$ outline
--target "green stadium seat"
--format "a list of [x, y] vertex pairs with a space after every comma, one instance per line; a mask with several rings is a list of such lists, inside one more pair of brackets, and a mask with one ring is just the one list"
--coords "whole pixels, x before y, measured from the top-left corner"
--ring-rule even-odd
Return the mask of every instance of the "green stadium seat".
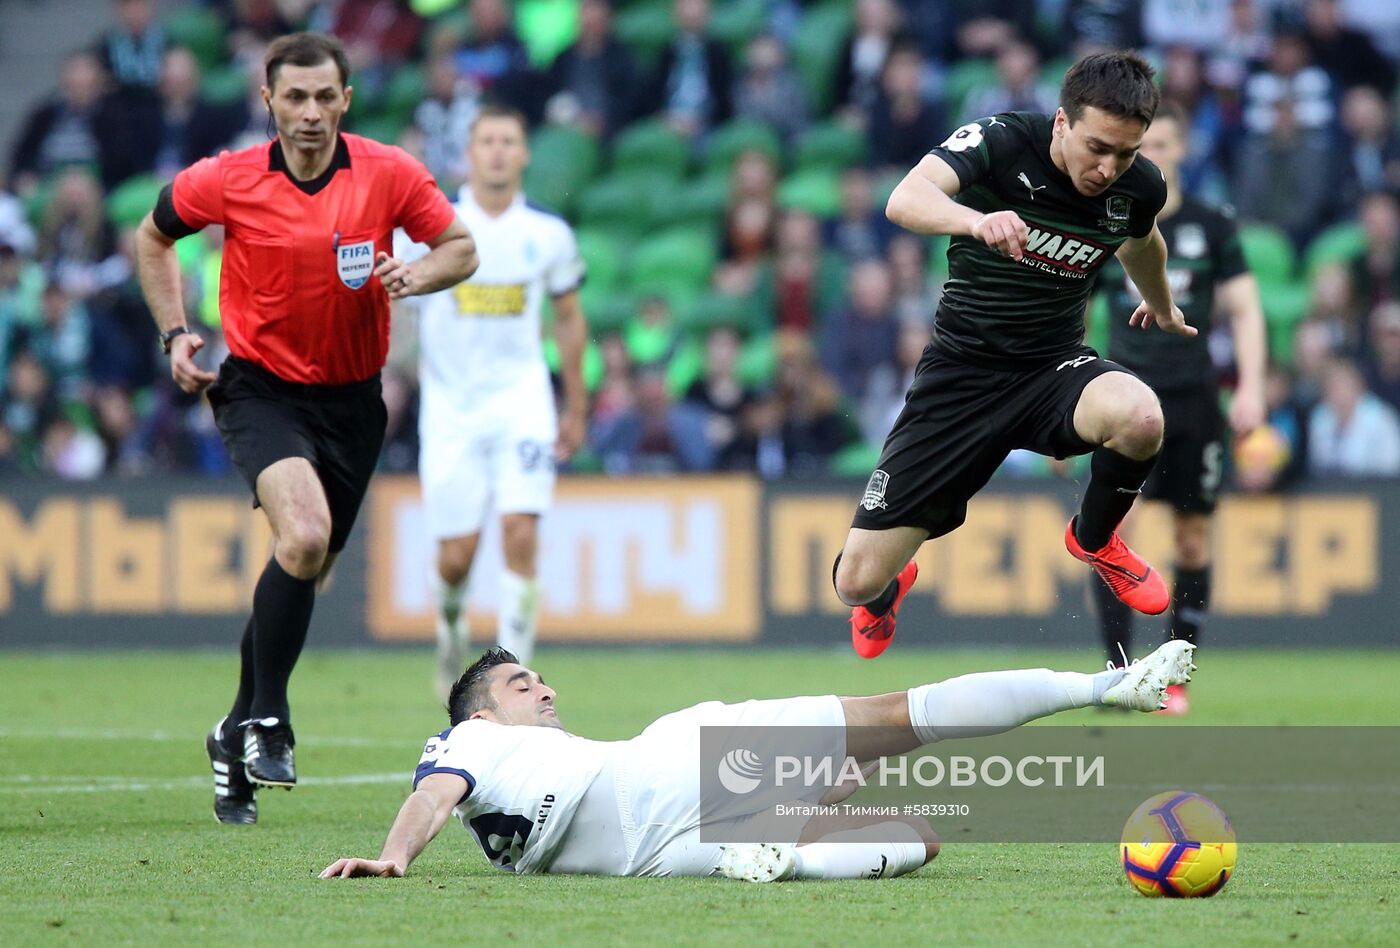
[[531, 160], [526, 170], [524, 184], [527, 195], [533, 200], [559, 213], [568, 213], [599, 165], [599, 147], [597, 141], [578, 129], [561, 126], [543, 126], [532, 133], [530, 143]]
[[666, 369], [667, 387], [674, 397], [682, 398], [691, 385], [703, 375], [705, 358], [703, 344], [696, 339], [687, 339], [669, 359]]
[[836, 93], [832, 86], [840, 55], [852, 26], [854, 5], [840, 0], [806, 10], [800, 21], [791, 46], [792, 62], [808, 95], [810, 108], [817, 114], [824, 113], [831, 105]]
[[819, 217], [826, 218], [836, 215], [840, 209], [840, 178], [835, 172], [817, 169], [799, 172], [784, 179], [778, 189], [778, 204], [784, 208], [794, 208], [806, 211]]
[[228, 59], [225, 37], [225, 28], [221, 17], [211, 9], [186, 3], [164, 20], [163, 27], [170, 44], [189, 48], [204, 70], [210, 70], [224, 63]]
[[591, 182], [580, 195], [574, 205], [580, 225], [590, 227], [602, 227], [636, 236], [651, 228], [653, 217], [651, 195], [654, 189], [666, 186], [670, 181], [639, 175], [613, 175]]
[[114, 189], [106, 199], [107, 214], [117, 228], [123, 230], [136, 227], [141, 221], [154, 207], [164, 184], [163, 180], [153, 175], [143, 175], [128, 179]]
[[399, 66], [385, 88], [382, 103], [382, 110], [386, 116], [390, 116], [400, 121], [405, 126], [411, 122], [417, 107], [429, 93], [424, 70], [420, 65], [410, 63]]
[[689, 142], [661, 119], [630, 124], [617, 135], [612, 147], [612, 165], [616, 172], [642, 172], [660, 175], [667, 174], [679, 179], [684, 173], [689, 160]]
[[659, 324], [646, 324], [633, 319], [625, 327], [624, 338], [628, 353], [636, 365], [647, 365], [669, 360], [676, 347], [679, 331], [674, 322]]
[[1249, 267], [1261, 284], [1283, 284], [1292, 280], [1296, 264], [1295, 253], [1292, 245], [1284, 233], [1277, 228], [1266, 224], [1247, 224], [1240, 229], [1242, 248]]
[[622, 249], [612, 235], [602, 230], [582, 229], [576, 233], [580, 254], [586, 265], [586, 285], [593, 286], [600, 292], [611, 292], [620, 285], [624, 267]]
[[726, 294], [710, 293], [698, 298], [687, 316], [688, 320], [684, 328], [691, 332], [701, 336], [718, 327], [728, 327], [747, 335], [752, 327], [750, 316], [751, 303], [748, 299]]
[[657, 0], [627, 7], [616, 14], [613, 23], [613, 31], [618, 40], [624, 43], [645, 63], [653, 61], [659, 52], [677, 33], [669, 0]]
[[766, 0], [729, 0], [715, 5], [709, 24], [709, 36], [728, 45], [736, 58], [741, 55], [745, 45], [764, 30], [767, 17]]
[[659, 291], [670, 298], [678, 292], [682, 295], [692, 295], [706, 286], [716, 263], [717, 250], [713, 236], [707, 228], [676, 227], [650, 235], [632, 251], [629, 268], [629, 284], [639, 292], [648, 289]]
[[865, 478], [870, 477], [870, 472], [875, 469], [878, 463], [882, 445], [863, 442], [857, 442], [839, 451], [831, 460], [830, 473], [836, 477]]
[[585, 315], [590, 329], [590, 335], [596, 339], [611, 333], [622, 331], [639, 309], [639, 301], [635, 294], [625, 293], [601, 293], [595, 296], [593, 291], [586, 282], [581, 293]]
[[769, 385], [776, 370], [777, 358], [774, 333], [766, 332], [752, 337], [743, 345], [736, 368], [736, 374], [742, 383], [751, 387], [759, 387]]
[[865, 134], [838, 122], [827, 122], [811, 126], [799, 136], [795, 144], [794, 165], [798, 171], [814, 169], [837, 170], [864, 163], [867, 152], [867, 138]]
[[395, 145], [409, 123], [394, 116], [386, 114], [361, 115], [357, 121], [347, 122], [348, 130], [358, 135], [386, 144]]
[[1299, 324], [1306, 318], [1311, 302], [1311, 289], [1306, 283], [1272, 283], [1261, 281], [1261, 300], [1264, 311], [1271, 359], [1279, 364], [1291, 365], [1293, 356], [1293, 339]]
[[705, 175], [726, 173], [740, 154], [750, 150], [758, 150], [777, 160], [782, 160], [782, 146], [778, 135], [768, 124], [759, 121], [747, 119], [734, 119], [714, 130], [710, 136], [705, 157]]
[[657, 208], [663, 210], [665, 220], [674, 225], [706, 226], [717, 230], [724, 217], [729, 201], [730, 183], [727, 175], [712, 175], [678, 182], [667, 191], [657, 193]]
[[972, 92], [980, 88], [997, 85], [999, 78], [994, 60], [988, 58], [963, 60], [949, 69], [944, 86], [944, 94], [947, 107], [947, 113], [955, 123], [960, 121], [966, 101]]
[[[227, 65], [209, 69], [204, 73], [200, 88], [202, 97], [209, 102], [218, 105], [231, 105], [241, 101], [247, 92], [247, 79], [245, 70], [235, 65]], [[360, 105], [357, 97], [356, 106]]]
[[1304, 270], [1309, 280], [1315, 277], [1319, 269], [1331, 264], [1348, 264], [1365, 254], [1368, 244], [1364, 229], [1358, 223], [1346, 222], [1329, 227], [1314, 238], [1306, 249], [1304, 257]]

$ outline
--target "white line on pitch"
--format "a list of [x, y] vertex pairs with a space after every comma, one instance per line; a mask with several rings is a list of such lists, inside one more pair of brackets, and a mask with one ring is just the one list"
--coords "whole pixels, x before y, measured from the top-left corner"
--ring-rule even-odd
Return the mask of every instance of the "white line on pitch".
[[[204, 734], [178, 733], [156, 730], [88, 728], [60, 728], [36, 730], [0, 726], [0, 739], [15, 738], [47, 740], [132, 740], [158, 742], [176, 742], [199, 741]], [[416, 746], [414, 742], [393, 741], [386, 739], [361, 738], [346, 736], [299, 736], [298, 743], [331, 747], [358, 747], [392, 749], [402, 749]]]
[[[18, 775], [10, 778], [55, 779], [81, 779], [101, 782], [50, 784], [35, 783], [11, 786], [0, 786], [0, 794], [40, 794], [173, 791], [208, 788], [209, 777], [194, 777], [147, 781], [131, 781], [127, 778], [99, 777], [77, 778], [47, 778], [35, 775]], [[298, 785], [313, 786], [341, 786], [401, 783], [408, 787], [411, 781], [408, 773], [381, 773], [353, 775], [299, 778]]]

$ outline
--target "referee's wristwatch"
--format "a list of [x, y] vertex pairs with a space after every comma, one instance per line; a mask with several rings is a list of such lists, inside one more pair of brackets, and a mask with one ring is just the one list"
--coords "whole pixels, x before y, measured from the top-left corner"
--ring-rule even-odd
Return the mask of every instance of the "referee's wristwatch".
[[193, 332], [186, 326], [178, 326], [160, 334], [160, 341], [163, 352], [167, 355], [170, 355], [171, 345], [174, 339], [180, 335]]

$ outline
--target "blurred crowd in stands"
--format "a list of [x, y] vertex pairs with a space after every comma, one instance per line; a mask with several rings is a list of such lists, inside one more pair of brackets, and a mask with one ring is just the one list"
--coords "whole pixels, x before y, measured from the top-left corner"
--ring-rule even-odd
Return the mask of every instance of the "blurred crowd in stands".
[[[608, 472], [753, 471], [765, 478], [868, 473], [932, 329], [944, 269], [943, 244], [906, 234], [885, 221], [882, 203], [898, 178], [959, 124], [1002, 110], [1053, 111], [1063, 69], [1086, 50], [1141, 47], [1159, 67], [1164, 95], [1187, 110], [1191, 136], [1184, 183], [1197, 197], [1236, 208], [1269, 318], [1271, 424], [1234, 450], [1241, 485], [1266, 490], [1314, 475], [1400, 475], [1400, 133], [1397, 122], [1400, 4], [1390, 0], [360, 0], [208, 0], [157, 18], [152, 0], [113, 0], [117, 26], [76, 49], [22, 95], [34, 103], [6, 149], [0, 192], [0, 477], [225, 473], [230, 469], [206, 407], [173, 387], [133, 270], [130, 234], [173, 173], [201, 156], [266, 140], [271, 129], [258, 92], [264, 43], [298, 27], [335, 32], [351, 53], [355, 96], [347, 129], [408, 147], [453, 194], [467, 176], [465, 137], [483, 101], [519, 107], [535, 127], [528, 193], [575, 224], [590, 274], [583, 302], [594, 328], [586, 365], [593, 399], [589, 443], [577, 467]], [[417, 459], [415, 338], [408, 317], [398, 321], [384, 389], [391, 416], [384, 469], [414, 471]], [[180, 244], [190, 314], [221, 359], [217, 289], [221, 233], [213, 227]], [[1230, 382], [1228, 321], [1209, 329], [1223, 382]], [[1090, 319], [1089, 342], [1104, 347], [1106, 314]], [[1010, 473], [1046, 473], [1047, 464], [1020, 460]]]

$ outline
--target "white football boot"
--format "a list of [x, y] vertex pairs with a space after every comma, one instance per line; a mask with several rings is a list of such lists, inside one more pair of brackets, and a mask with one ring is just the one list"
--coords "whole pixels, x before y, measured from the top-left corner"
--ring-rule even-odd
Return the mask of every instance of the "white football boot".
[[795, 875], [797, 863], [796, 846], [789, 844], [754, 843], [750, 844], [732, 844], [724, 846], [717, 871], [728, 878], [756, 883], [765, 883], [791, 880]]
[[1166, 707], [1165, 693], [1167, 686], [1184, 684], [1191, 680], [1191, 673], [1197, 667], [1191, 660], [1196, 646], [1183, 640], [1170, 640], [1148, 655], [1127, 665], [1122, 679], [1104, 692], [1101, 703], [1106, 706], [1149, 712], [1154, 712]]

